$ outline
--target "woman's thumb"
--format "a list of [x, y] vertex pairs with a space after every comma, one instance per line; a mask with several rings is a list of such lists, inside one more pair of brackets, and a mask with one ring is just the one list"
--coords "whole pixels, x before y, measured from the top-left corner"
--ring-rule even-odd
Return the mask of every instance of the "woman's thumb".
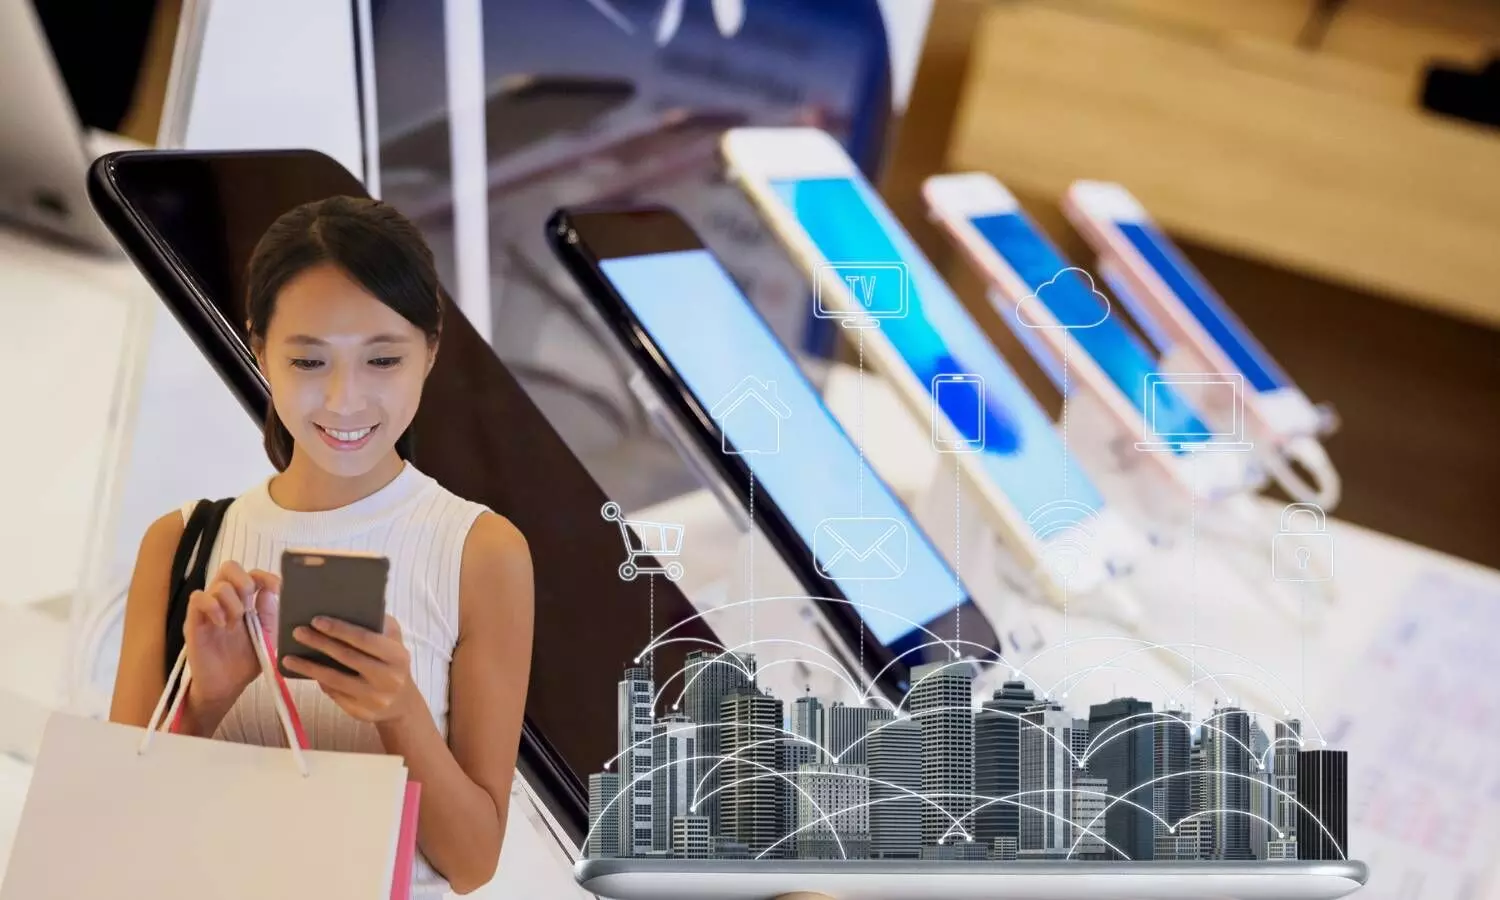
[[258, 616], [262, 622], [268, 624], [276, 622], [279, 611], [279, 594], [281, 586], [280, 578], [272, 573], [256, 570], [250, 574], [256, 585], [253, 604]]

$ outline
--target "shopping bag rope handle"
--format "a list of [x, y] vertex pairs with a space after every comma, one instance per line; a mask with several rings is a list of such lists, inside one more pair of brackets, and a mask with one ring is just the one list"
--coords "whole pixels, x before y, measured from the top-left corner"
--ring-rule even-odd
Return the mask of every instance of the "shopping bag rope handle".
[[[272, 694], [278, 717], [300, 773], [305, 777], [311, 774], [304, 750], [308, 749], [308, 741], [290, 692], [275, 666], [268, 648], [268, 636], [254, 609], [246, 611], [244, 618], [248, 634], [260, 664], [262, 675], [272, 682]], [[147, 724], [146, 729], [137, 753], [145, 754], [165, 718], [169, 730], [175, 729], [182, 713], [182, 706], [191, 682], [191, 668], [187, 663], [187, 653], [185, 645], [167, 678], [166, 683]], [[181, 682], [169, 710], [165, 708], [174, 683], [180, 678]]]

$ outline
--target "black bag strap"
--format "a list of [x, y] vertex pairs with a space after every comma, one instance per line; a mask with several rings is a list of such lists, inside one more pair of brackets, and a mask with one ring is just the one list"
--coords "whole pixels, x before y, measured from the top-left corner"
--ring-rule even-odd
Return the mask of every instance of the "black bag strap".
[[213, 501], [206, 499], [198, 501], [186, 524], [174, 555], [167, 610], [164, 663], [164, 672], [170, 673], [185, 644], [184, 629], [189, 599], [192, 593], [205, 587], [209, 560], [226, 511], [234, 497]]

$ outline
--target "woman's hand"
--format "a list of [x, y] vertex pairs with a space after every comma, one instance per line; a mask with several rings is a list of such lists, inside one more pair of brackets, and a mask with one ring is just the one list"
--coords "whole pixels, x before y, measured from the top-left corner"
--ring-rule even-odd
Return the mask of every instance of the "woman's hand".
[[274, 634], [279, 610], [280, 577], [262, 570], [246, 571], [237, 562], [225, 561], [203, 590], [191, 593], [184, 625], [184, 634], [191, 675], [189, 698], [196, 707], [222, 716], [261, 672], [261, 667], [243, 617], [248, 610], [256, 611], [261, 623]]
[[314, 618], [312, 629], [302, 625], [292, 635], [306, 647], [321, 652], [354, 670], [353, 675], [294, 656], [284, 657], [284, 665], [288, 670], [315, 680], [326, 695], [352, 718], [371, 723], [392, 722], [426, 706], [413, 684], [410, 673], [410, 657], [403, 643], [400, 627], [394, 617], [386, 615], [384, 632], [380, 634], [340, 620], [322, 617]]

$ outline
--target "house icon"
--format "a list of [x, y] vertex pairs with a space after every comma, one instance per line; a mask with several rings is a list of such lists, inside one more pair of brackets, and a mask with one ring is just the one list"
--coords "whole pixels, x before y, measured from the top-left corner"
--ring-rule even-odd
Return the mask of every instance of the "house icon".
[[[792, 411], [777, 397], [775, 381], [763, 381], [747, 375], [712, 409], [711, 414], [721, 427], [723, 452], [734, 454], [775, 454], [779, 452], [781, 422], [789, 418]], [[730, 437], [731, 433], [736, 439], [732, 447]]]

